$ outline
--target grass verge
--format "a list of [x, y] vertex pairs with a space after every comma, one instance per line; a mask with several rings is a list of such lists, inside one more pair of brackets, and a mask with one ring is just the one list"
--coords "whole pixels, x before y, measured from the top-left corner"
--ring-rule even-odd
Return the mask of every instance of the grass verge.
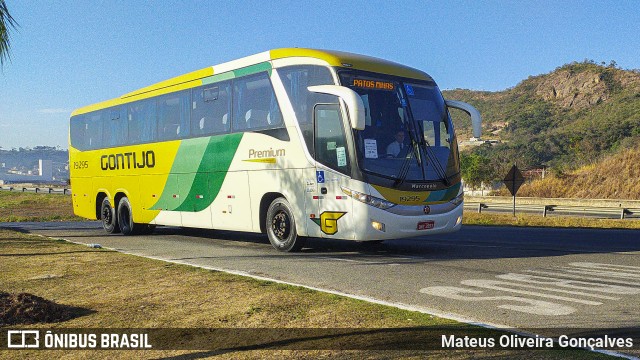
[[83, 219], [74, 215], [71, 197], [69, 195], [55, 194], [43, 194], [16, 192], [0, 191], [0, 222], [17, 222], [40, 221], [81, 221]]
[[[80, 316], [60, 323], [29, 325], [30, 328], [262, 328], [373, 328], [455, 326], [490, 333], [491, 330], [481, 329], [422, 313], [403, 310], [297, 287], [285, 285], [123, 254], [113, 251], [88, 247], [0, 229], [0, 255], [2, 262], [0, 277], [0, 291], [11, 293], [31, 293], [52, 301], [83, 310]], [[206, 358], [211, 357], [231, 359], [244, 358], [374, 358], [396, 358], [419, 359], [427, 357], [461, 359], [490, 357], [490, 358], [555, 359], [572, 357], [604, 359], [604, 355], [572, 350], [533, 351], [485, 350], [409, 351], [261, 350], [240, 351], [232, 349], [219, 352], [144, 350], [108, 350], [98, 351], [76, 350], [0, 350], [0, 357], [40, 359], [58, 358], [73, 359], [114, 358]]]

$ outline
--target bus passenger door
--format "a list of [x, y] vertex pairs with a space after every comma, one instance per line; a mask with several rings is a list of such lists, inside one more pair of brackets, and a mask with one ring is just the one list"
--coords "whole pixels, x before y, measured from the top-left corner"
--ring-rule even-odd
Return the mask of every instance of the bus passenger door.
[[320, 196], [320, 189], [316, 173], [317, 175], [316, 167], [303, 169], [303, 179], [305, 187], [305, 219], [307, 236], [312, 237], [321, 237], [321, 228], [314, 222], [319, 218]]
[[313, 220], [319, 228], [321, 237], [329, 238], [352, 239], [354, 236], [352, 223], [353, 219], [351, 198], [344, 194], [341, 187], [347, 185], [349, 177], [345, 175], [351, 171], [344, 126], [339, 104], [317, 104], [315, 108], [315, 153], [318, 164], [316, 168], [316, 178], [318, 202], [318, 212]]

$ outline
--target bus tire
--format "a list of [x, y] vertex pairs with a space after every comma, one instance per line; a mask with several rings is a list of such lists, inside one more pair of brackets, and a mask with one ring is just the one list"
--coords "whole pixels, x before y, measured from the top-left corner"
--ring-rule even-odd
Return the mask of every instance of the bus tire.
[[109, 200], [106, 196], [103, 200], [101, 205], [100, 218], [104, 230], [108, 233], [112, 234], [121, 232], [120, 231], [116, 215], [116, 209], [112, 207]]
[[270, 205], [267, 212], [265, 222], [266, 230], [269, 240], [273, 247], [280, 251], [287, 252], [297, 251], [301, 249], [304, 244], [304, 239], [298, 236], [296, 231], [295, 220], [289, 203], [284, 197], [278, 197]]
[[132, 207], [127, 197], [122, 197], [119, 202], [117, 212], [118, 222], [121, 231], [123, 235], [135, 235], [141, 233], [142, 229], [146, 224], [138, 224], [133, 221]]

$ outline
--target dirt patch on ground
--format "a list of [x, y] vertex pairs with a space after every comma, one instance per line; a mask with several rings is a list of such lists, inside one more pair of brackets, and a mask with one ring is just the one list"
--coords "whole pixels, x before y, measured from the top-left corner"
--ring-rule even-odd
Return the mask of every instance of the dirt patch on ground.
[[0, 292], [0, 326], [7, 325], [47, 323], [66, 321], [91, 312], [85, 309], [62, 305], [28, 293], [12, 294], [4, 292]]

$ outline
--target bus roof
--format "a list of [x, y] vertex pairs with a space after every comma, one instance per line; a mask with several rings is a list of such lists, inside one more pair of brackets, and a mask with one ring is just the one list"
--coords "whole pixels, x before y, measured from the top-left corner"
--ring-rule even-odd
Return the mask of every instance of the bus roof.
[[241, 69], [258, 65], [274, 60], [293, 57], [306, 58], [315, 58], [326, 62], [329, 66], [350, 68], [422, 80], [432, 81], [431, 77], [424, 72], [401, 64], [378, 58], [346, 52], [339, 51], [301, 48], [281, 48], [271, 50], [181, 75], [134, 91], [113, 99], [76, 109], [70, 116], [82, 114], [130, 102], [198, 86], [203, 84], [202, 79], [213, 76], [237, 71]]

